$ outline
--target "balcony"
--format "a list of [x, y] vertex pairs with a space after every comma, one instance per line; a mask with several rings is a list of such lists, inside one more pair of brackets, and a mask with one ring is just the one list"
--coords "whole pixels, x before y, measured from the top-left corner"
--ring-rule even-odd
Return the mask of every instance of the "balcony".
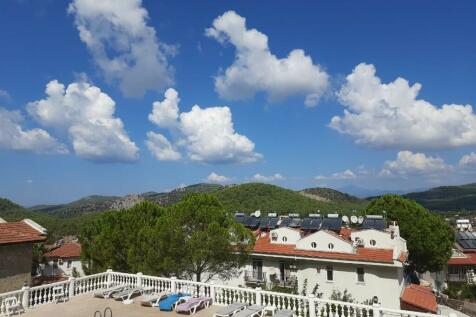
[[264, 273], [259, 273], [256, 271], [247, 270], [244, 272], [244, 276], [245, 284], [248, 285], [260, 285], [265, 283], [266, 281], [266, 274]]
[[468, 276], [465, 274], [447, 274], [446, 279], [446, 281], [451, 282], [467, 282], [468, 280]]
[[[287, 309], [295, 311], [295, 317], [431, 317], [442, 316], [409, 311], [384, 308], [377, 304], [373, 306], [320, 299], [310, 296], [304, 296], [264, 291], [255, 289], [235, 287], [168, 278], [142, 275], [141, 273], [131, 274], [108, 271], [108, 272], [92, 275], [76, 279], [72, 278], [66, 281], [29, 288], [25, 287], [21, 290], [0, 294], [0, 316], [7, 316], [5, 302], [7, 298], [15, 297], [24, 309], [23, 316], [28, 317], [58, 316], [69, 317], [78, 317], [95, 316], [96, 311], [103, 312], [106, 307], [111, 307], [114, 316], [145, 317], [150, 316], [160, 317], [180, 316], [173, 312], [160, 312], [157, 308], [143, 307], [136, 303], [125, 305], [115, 300], [93, 298], [90, 293], [107, 288], [112, 285], [119, 285], [148, 288], [155, 291], [186, 292], [190, 293], [194, 296], [208, 296], [212, 298], [213, 305], [197, 312], [196, 316], [201, 317], [210, 316], [222, 306], [238, 301], [250, 305], [255, 304], [277, 309]], [[68, 300], [63, 303], [55, 303], [54, 290], [60, 288]], [[134, 300], [139, 303], [140, 298]]]

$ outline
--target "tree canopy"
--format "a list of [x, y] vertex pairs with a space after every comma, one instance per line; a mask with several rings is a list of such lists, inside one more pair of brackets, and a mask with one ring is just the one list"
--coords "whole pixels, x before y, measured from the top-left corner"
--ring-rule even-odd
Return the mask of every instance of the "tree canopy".
[[395, 195], [386, 195], [372, 201], [366, 209], [366, 214], [381, 214], [385, 210], [388, 220], [397, 221], [400, 228], [401, 236], [407, 240], [407, 245], [409, 252], [409, 261], [411, 268], [419, 272], [432, 271], [439, 271], [446, 265], [448, 260], [451, 256], [454, 239], [454, 233], [451, 227], [438, 215], [430, 213], [428, 210], [414, 201]]
[[103, 271], [110, 267], [115, 270], [167, 276], [176, 276], [180, 278], [210, 279], [214, 276], [228, 277], [245, 262], [254, 242], [254, 237], [249, 230], [234, 221], [233, 215], [227, 212], [215, 197], [207, 194], [191, 194], [175, 205], [164, 208], [149, 202], [145, 202], [125, 211], [104, 213], [94, 221], [84, 227], [81, 237], [83, 247], [82, 258], [90, 272]]

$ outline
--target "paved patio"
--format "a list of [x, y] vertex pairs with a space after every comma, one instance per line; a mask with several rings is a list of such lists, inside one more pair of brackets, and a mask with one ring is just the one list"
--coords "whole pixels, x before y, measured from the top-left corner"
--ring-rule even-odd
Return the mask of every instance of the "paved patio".
[[[103, 317], [103, 312], [106, 307], [110, 307], [113, 313], [113, 317], [180, 317], [187, 316], [187, 314], [178, 314], [175, 312], [160, 311], [158, 308], [144, 307], [139, 304], [141, 297], [136, 297], [133, 304], [127, 305], [122, 304], [122, 302], [111, 299], [107, 299], [93, 298], [92, 295], [81, 295], [83, 296], [74, 297], [65, 303], [51, 304], [47, 304], [28, 310], [25, 314], [19, 315], [26, 317], [47, 317], [51, 316], [62, 317], [93, 317], [96, 311], [100, 311]], [[199, 311], [192, 316], [201, 317], [211, 317], [215, 311], [221, 307], [213, 305], [210, 307]], [[108, 312], [107, 317], [110, 317]]]

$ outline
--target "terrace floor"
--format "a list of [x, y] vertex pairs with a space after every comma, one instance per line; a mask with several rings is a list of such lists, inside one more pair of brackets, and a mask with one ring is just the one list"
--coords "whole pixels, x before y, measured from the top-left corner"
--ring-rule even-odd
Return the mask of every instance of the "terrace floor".
[[[136, 297], [133, 304], [125, 305], [120, 301], [116, 301], [112, 299], [93, 298], [91, 294], [74, 297], [65, 303], [52, 304], [45, 304], [29, 310], [20, 316], [29, 317], [45, 317], [49, 316], [62, 317], [94, 317], [95, 311], [100, 311], [102, 317], [104, 317], [103, 312], [106, 307], [110, 307], [114, 317], [179, 317], [188, 316], [185, 314], [178, 314], [174, 312], [161, 311], [157, 308], [149, 307], [144, 307], [140, 305], [141, 297]], [[200, 317], [211, 317], [214, 312], [218, 310], [220, 306], [213, 305], [208, 308], [197, 311], [193, 316]], [[105, 316], [109, 317], [109, 313]]]

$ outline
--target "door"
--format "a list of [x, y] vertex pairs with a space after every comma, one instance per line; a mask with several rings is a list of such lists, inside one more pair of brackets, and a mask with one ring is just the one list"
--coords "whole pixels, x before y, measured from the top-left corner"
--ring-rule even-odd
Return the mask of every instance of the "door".
[[258, 259], [253, 259], [252, 266], [253, 264], [253, 279], [256, 280], [262, 280], [263, 272], [263, 265], [262, 260]]

